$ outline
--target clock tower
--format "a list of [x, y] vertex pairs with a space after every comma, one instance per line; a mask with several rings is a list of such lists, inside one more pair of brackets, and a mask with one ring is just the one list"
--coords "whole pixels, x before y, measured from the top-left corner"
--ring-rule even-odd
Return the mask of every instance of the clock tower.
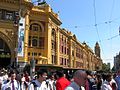
[[100, 47], [98, 42], [96, 42], [95, 47], [95, 53], [99, 58], [100, 56]]

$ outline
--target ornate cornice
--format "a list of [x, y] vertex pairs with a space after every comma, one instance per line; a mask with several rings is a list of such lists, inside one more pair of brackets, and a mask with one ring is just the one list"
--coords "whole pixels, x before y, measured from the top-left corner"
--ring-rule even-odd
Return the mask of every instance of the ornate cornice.
[[1, 3], [14, 4], [18, 5], [22, 4], [20, 5], [26, 5], [28, 7], [33, 7], [33, 4], [30, 2], [29, 2], [22, 0], [0, 0], [0, 4]]
[[19, 0], [0, 0], [0, 2], [9, 3], [14, 4], [19, 2]]
[[32, 11], [34, 10], [30, 11], [30, 13], [36, 15], [44, 14], [47, 15], [45, 13], [37, 11]]

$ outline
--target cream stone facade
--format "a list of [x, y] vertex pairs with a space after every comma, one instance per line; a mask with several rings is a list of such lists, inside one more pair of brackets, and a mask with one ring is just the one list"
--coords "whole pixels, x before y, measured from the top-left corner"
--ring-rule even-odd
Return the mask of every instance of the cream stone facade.
[[[29, 0], [0, 0], [0, 38], [1, 42], [5, 41], [4, 42], [8, 50], [9, 50], [8, 53], [5, 53], [4, 48], [0, 47], [0, 62], [5, 62], [1, 60], [4, 59], [7, 61], [8, 59], [9, 63], [4, 65], [6, 65], [11, 64], [16, 61], [20, 64], [21, 67], [23, 67], [27, 64], [30, 64], [31, 59], [34, 59], [37, 67], [44, 66], [61, 67], [67, 69], [65, 68], [72, 69], [76, 69], [97, 70], [101, 70], [102, 68], [102, 60], [100, 56], [96, 55], [93, 51], [86, 43], [82, 43], [78, 41], [76, 36], [69, 31], [61, 27], [62, 22], [59, 18], [58, 14], [54, 13], [52, 9], [47, 3], [40, 5], [35, 5]], [[22, 57], [18, 57], [17, 55], [18, 41], [18, 29], [20, 24], [16, 23], [21, 17], [25, 18], [24, 42], [24, 52], [23, 50], [24, 56]], [[17, 17], [16, 13], [19, 14], [19, 19], [15, 17]], [[6, 54], [6, 57], [9, 56], [9, 58], [2, 57], [2, 53], [4, 57]], [[101, 48], [97, 49], [100, 50], [100, 49]]]

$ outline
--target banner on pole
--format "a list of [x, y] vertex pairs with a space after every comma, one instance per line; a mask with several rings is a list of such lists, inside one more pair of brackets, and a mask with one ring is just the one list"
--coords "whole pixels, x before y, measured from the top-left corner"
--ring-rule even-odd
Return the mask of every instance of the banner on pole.
[[18, 33], [18, 48], [17, 53], [18, 51], [17, 55], [18, 54], [17, 56], [19, 56], [23, 57], [24, 55], [24, 39], [25, 25], [25, 18], [21, 17], [19, 22]]

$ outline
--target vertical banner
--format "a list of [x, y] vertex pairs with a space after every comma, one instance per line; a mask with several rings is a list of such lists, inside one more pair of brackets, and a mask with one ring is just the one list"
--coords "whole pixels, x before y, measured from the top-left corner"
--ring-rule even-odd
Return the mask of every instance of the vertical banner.
[[24, 39], [25, 25], [25, 18], [21, 17], [19, 22], [18, 31], [18, 48], [17, 53], [18, 51], [17, 56], [23, 57], [24, 55]]

